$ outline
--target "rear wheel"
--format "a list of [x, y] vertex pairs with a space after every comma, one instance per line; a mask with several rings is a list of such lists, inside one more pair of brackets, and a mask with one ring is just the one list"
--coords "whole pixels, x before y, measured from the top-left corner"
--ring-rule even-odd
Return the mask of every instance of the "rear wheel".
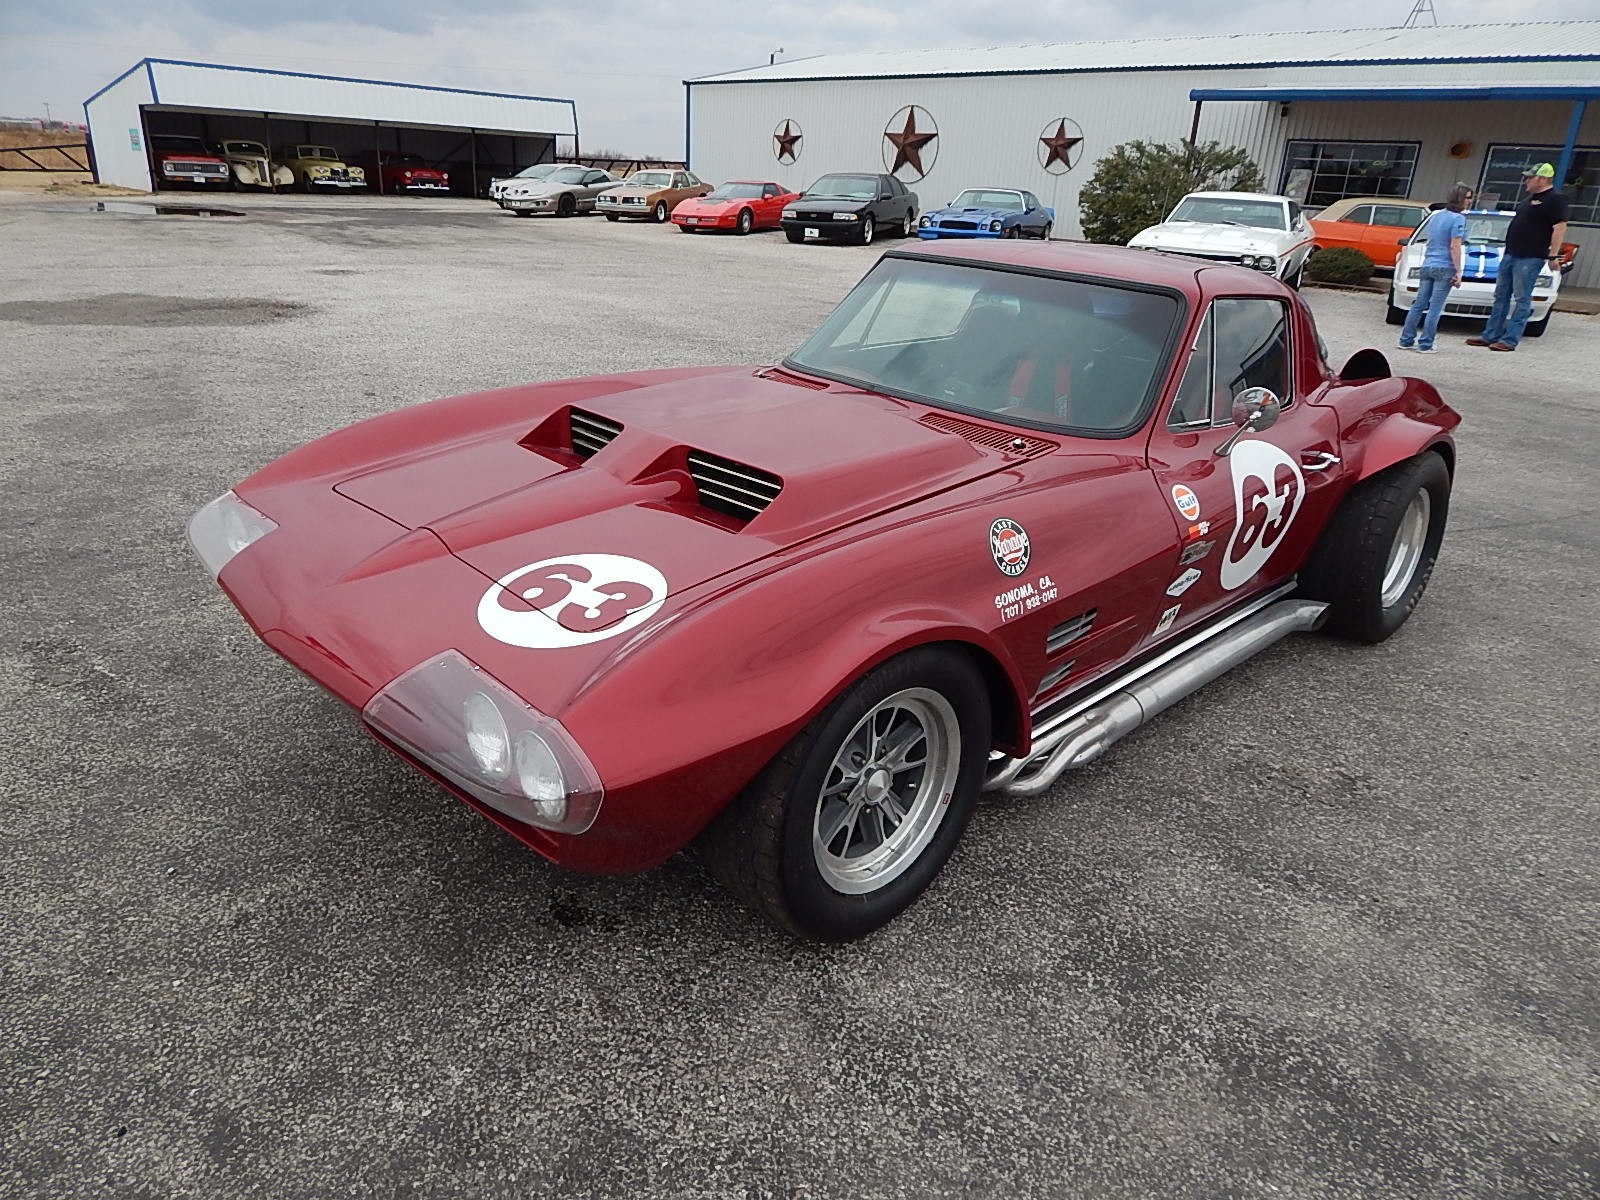
[[668, 206], [665, 201], [658, 201], [652, 211], [652, 218], [655, 223], [665, 223], [668, 219], [670, 214]]
[[979, 793], [990, 746], [991, 712], [983, 678], [966, 654], [940, 647], [922, 647], [892, 659], [857, 681], [801, 731], [703, 834], [699, 845], [710, 869], [739, 897], [784, 928], [819, 941], [848, 941], [880, 928], [917, 899], [938, 874], [963, 833]]
[[1408, 618], [1426, 587], [1444, 535], [1452, 481], [1440, 455], [1429, 451], [1391, 467], [1361, 482], [1350, 492], [1328, 525], [1301, 575], [1301, 594], [1331, 604], [1326, 630], [1351, 640], [1374, 644], [1391, 636]]
[[1040, 235], [1040, 240], [1049, 240], [1052, 234], [1053, 228], [1053, 223], [1046, 223], [1043, 228]]
[[738, 234], [743, 235], [749, 234], [753, 228], [754, 219], [752, 210], [746, 208], [741, 210], [738, 216], [736, 229]]

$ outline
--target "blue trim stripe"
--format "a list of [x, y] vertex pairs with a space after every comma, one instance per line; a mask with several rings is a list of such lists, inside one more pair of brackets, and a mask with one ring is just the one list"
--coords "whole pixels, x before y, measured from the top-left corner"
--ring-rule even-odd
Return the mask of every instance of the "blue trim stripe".
[[1547, 85], [1517, 85], [1443, 86], [1434, 88], [1412, 85], [1370, 85], [1347, 87], [1271, 87], [1236, 89], [1190, 89], [1189, 98], [1194, 101], [1338, 101], [1526, 99], [1530, 100], [1583, 99], [1600, 98], [1600, 85], [1551, 84]]
[[151, 58], [146, 58], [144, 61], [152, 99], [152, 103], [159, 103], [160, 101]]
[[86, 111], [88, 105], [132, 75], [142, 67], [148, 69], [148, 60], [140, 60], [123, 73], [101, 88], [83, 102]]
[[238, 66], [156, 58], [144, 60], [148, 63], [239, 72], [259, 75], [288, 77], [405, 88], [409, 90], [419, 90], [515, 100], [536, 101], [565, 104], [577, 111], [574, 100], [566, 98], [513, 94], [390, 81]]

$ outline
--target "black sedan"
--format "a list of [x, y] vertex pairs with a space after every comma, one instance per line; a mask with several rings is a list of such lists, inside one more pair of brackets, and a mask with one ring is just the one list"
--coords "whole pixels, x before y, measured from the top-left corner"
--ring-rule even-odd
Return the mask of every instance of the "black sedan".
[[782, 211], [781, 226], [790, 242], [829, 240], [870, 244], [879, 230], [890, 229], [905, 237], [916, 230], [918, 197], [890, 173], [841, 173], [822, 176]]

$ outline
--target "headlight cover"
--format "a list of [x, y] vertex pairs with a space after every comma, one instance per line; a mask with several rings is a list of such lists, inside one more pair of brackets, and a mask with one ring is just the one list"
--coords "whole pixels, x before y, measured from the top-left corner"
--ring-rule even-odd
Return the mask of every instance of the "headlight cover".
[[528, 825], [566, 834], [582, 834], [593, 825], [605, 794], [597, 774], [582, 751], [557, 721], [539, 712], [459, 652], [450, 649], [414, 667], [380, 690], [364, 708], [362, 717], [373, 730], [485, 805]]
[[831, 214], [833, 219], [839, 221], [853, 221], [858, 219], [859, 214], [852, 212], [835, 212]]
[[213, 576], [217, 577], [231, 559], [259, 539], [278, 527], [274, 522], [238, 498], [230, 489], [197, 511], [188, 524], [187, 531], [191, 546]]

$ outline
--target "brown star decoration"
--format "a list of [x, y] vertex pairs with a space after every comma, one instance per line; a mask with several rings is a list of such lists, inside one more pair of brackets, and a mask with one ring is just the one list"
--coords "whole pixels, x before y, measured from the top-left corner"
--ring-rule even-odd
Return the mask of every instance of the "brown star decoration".
[[1060, 162], [1064, 169], [1070, 169], [1069, 152], [1081, 142], [1082, 138], [1067, 135], [1065, 128], [1065, 120], [1061, 119], [1058, 123], [1055, 133], [1047, 137], [1040, 137], [1039, 141], [1048, 149], [1043, 165], [1047, 171], [1053, 163]]
[[802, 138], [802, 134], [794, 130], [790, 121], [786, 120], [783, 124], [781, 132], [775, 132], [774, 139], [776, 146], [776, 157], [779, 162], [794, 162], [797, 157], [797, 147]]
[[901, 167], [909, 165], [920, 178], [926, 174], [921, 158], [922, 149], [939, 136], [936, 132], [919, 132], [916, 128], [916, 107], [908, 107], [905, 125], [901, 131], [885, 130], [884, 138], [895, 147], [896, 152], [890, 174], [896, 173]]

